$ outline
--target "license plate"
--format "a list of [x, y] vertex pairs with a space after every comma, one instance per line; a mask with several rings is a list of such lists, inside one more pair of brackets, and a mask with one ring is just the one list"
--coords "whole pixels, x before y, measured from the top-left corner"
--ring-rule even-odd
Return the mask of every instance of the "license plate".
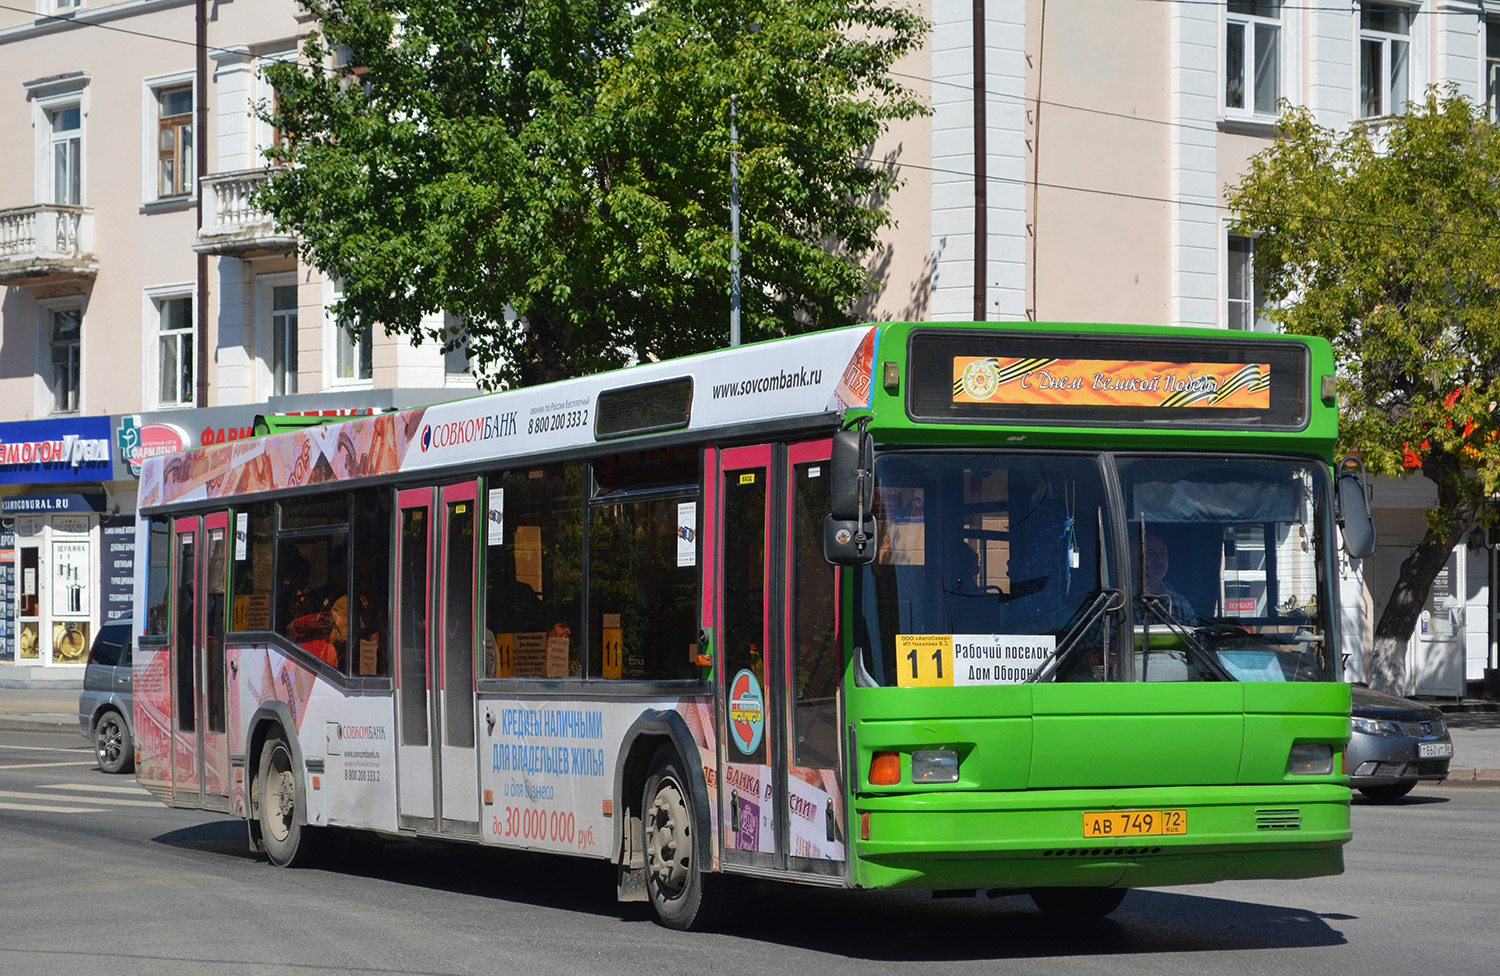
[[1132, 811], [1083, 812], [1083, 835], [1084, 839], [1164, 835], [1182, 835], [1187, 833], [1186, 810], [1136, 810]]
[[1418, 757], [1424, 759], [1435, 758], [1451, 758], [1453, 754], [1453, 746], [1451, 742], [1439, 742], [1435, 743], [1418, 743]]

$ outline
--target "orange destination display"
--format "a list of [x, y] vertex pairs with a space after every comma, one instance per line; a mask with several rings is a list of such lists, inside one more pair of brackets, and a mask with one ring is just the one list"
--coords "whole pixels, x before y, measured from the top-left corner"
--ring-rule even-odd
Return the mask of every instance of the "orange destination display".
[[1131, 407], [1268, 409], [1270, 405], [1270, 365], [1263, 363], [1180, 363], [1119, 360], [958, 356], [953, 359], [953, 403], [1052, 404]]

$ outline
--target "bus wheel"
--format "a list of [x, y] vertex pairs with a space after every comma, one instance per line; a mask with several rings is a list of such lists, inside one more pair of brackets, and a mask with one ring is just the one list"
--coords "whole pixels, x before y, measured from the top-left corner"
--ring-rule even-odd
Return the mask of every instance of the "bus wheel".
[[295, 812], [298, 786], [290, 749], [284, 740], [273, 737], [266, 740], [260, 759], [258, 782], [258, 800], [262, 839], [270, 861], [279, 866], [290, 867], [303, 866], [312, 860], [316, 845], [316, 830], [298, 823]]
[[1032, 900], [1043, 913], [1057, 918], [1074, 919], [1101, 918], [1107, 916], [1120, 906], [1127, 893], [1127, 888], [1084, 887], [1034, 888], [1030, 893]]
[[701, 929], [709, 923], [714, 905], [717, 878], [706, 877], [695, 838], [702, 825], [697, 823], [689, 789], [674, 750], [663, 746], [653, 758], [643, 794], [642, 818], [646, 875], [645, 880], [650, 902], [661, 925], [678, 930]]

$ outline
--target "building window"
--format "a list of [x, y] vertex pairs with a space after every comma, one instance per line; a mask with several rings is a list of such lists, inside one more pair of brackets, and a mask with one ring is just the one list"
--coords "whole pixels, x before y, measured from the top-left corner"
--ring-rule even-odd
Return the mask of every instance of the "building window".
[[1253, 260], [1253, 240], [1246, 236], [1230, 234], [1227, 241], [1226, 320], [1229, 329], [1266, 332], [1275, 331], [1275, 326], [1264, 314], [1265, 305], [1264, 296], [1255, 280]]
[[47, 114], [50, 128], [51, 203], [62, 205], [82, 205], [81, 183], [82, 149], [82, 107], [75, 105], [49, 110]]
[[451, 313], [444, 312], [445, 335], [456, 340], [460, 344], [444, 353], [444, 367], [445, 379], [450, 382], [471, 380], [473, 363], [468, 350], [466, 329], [459, 318]]
[[335, 378], [342, 380], [367, 380], [372, 378], [372, 338], [370, 326], [359, 326], [355, 335], [341, 325], [335, 324], [336, 335], [335, 340], [336, 359], [335, 364]]
[[298, 290], [296, 284], [274, 285], [271, 290], [270, 328], [271, 332], [271, 356], [268, 365], [271, 373], [272, 395], [287, 395], [297, 393], [298, 353]]
[[156, 92], [158, 115], [157, 148], [157, 195], [162, 198], [190, 194], [193, 187], [193, 95], [191, 85], [162, 89]]
[[1500, 23], [1490, 22], [1486, 24], [1486, 65], [1487, 99], [1489, 107], [1489, 117], [1492, 122], [1500, 123]]
[[195, 367], [192, 299], [189, 295], [155, 299], [154, 304], [158, 319], [159, 405], [166, 407], [192, 404], [194, 397], [194, 371]]
[[1224, 59], [1225, 85], [1225, 110], [1274, 116], [1280, 94], [1280, 0], [1230, 0], [1227, 10]]
[[48, 376], [50, 389], [51, 409], [52, 413], [76, 413], [80, 407], [80, 346], [82, 307], [60, 307], [45, 311], [49, 362]]
[[1404, 9], [1387, 5], [1366, 3], [1360, 9], [1360, 116], [1367, 118], [1394, 114], [1404, 111], [1409, 98], [1410, 27], [1411, 13]]

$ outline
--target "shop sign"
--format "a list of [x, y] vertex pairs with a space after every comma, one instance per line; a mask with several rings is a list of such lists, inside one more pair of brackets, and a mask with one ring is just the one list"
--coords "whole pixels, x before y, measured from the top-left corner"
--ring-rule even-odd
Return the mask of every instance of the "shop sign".
[[110, 417], [100, 416], [52, 420], [0, 423], [0, 483], [10, 484], [107, 481], [114, 480], [109, 438]]
[[132, 475], [139, 478], [142, 461], [146, 458], [178, 452], [187, 449], [191, 444], [188, 434], [182, 428], [170, 423], [142, 423], [140, 415], [123, 415], [117, 435], [117, 442], [121, 458], [127, 464]]
[[95, 493], [70, 493], [64, 494], [8, 496], [0, 500], [0, 513], [11, 515], [100, 512], [104, 510], [104, 495]]

